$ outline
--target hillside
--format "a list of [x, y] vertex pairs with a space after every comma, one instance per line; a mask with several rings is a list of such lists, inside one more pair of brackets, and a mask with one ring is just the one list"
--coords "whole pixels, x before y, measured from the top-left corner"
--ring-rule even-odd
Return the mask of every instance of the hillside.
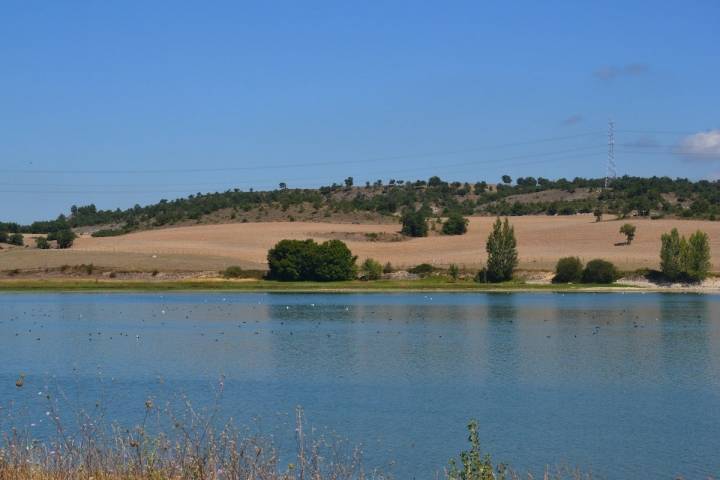
[[109, 236], [162, 227], [207, 224], [290, 221], [383, 224], [396, 223], [399, 215], [407, 209], [423, 209], [428, 217], [441, 216], [456, 212], [466, 215], [571, 215], [599, 210], [610, 214], [658, 218], [675, 217], [715, 220], [720, 214], [720, 181], [694, 181], [661, 177], [643, 178], [626, 176], [614, 180], [610, 188], [604, 189], [604, 179], [549, 180], [544, 178], [522, 177], [513, 182], [507, 176], [501, 184], [448, 182], [437, 177], [412, 182], [392, 179], [386, 184], [380, 181], [362, 186], [355, 186], [351, 177], [342, 184], [335, 184], [317, 189], [291, 189], [282, 184], [277, 190], [258, 192], [235, 189], [221, 192], [191, 195], [187, 197], [123, 210], [99, 210], [93, 205], [71, 207], [70, 212], [50, 221], [40, 221], [27, 225], [0, 222], [0, 232], [46, 233], [70, 227], [80, 232], [94, 232], [98, 236]]
[[[474, 270], [486, 262], [485, 243], [493, 217], [471, 216], [467, 234], [459, 236], [432, 235], [424, 238], [400, 239], [397, 235], [400, 226], [395, 224], [345, 224], [321, 222], [272, 222], [208, 225], [157, 229], [108, 238], [99, 238], [83, 235], [67, 250], [44, 250], [18, 248], [0, 251], [2, 270], [43, 270], [83, 264], [90, 264], [115, 271], [164, 272], [216, 272], [231, 265], [238, 265], [248, 269], [265, 269], [267, 251], [277, 241], [286, 238], [325, 240], [333, 237], [345, 241], [361, 261], [368, 256], [401, 268], [426, 263], [445, 267], [452, 263]], [[635, 219], [631, 222], [637, 226], [637, 236], [631, 245], [623, 245], [624, 237], [617, 231], [623, 222], [607, 219], [598, 223], [591, 214], [566, 216], [524, 216], [511, 219], [517, 235], [520, 266], [523, 270], [551, 271], [560, 256], [577, 255], [584, 259], [603, 258], [613, 261], [622, 269], [657, 268], [659, 260], [660, 235], [676, 226], [685, 235], [700, 229], [710, 234], [713, 266], [720, 266], [720, 222], [664, 219]]]

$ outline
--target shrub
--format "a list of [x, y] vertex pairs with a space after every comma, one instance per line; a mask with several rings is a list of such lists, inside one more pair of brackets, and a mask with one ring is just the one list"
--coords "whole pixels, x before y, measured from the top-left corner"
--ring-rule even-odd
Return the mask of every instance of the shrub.
[[64, 230], [59, 230], [48, 235], [48, 240], [56, 240], [57, 242], [58, 248], [63, 249], [72, 247], [74, 241], [77, 237], [75, 233], [70, 229], [62, 229]]
[[614, 264], [608, 261], [599, 259], [589, 261], [582, 273], [582, 283], [588, 283], [607, 284], [612, 283], [619, 278], [619, 273]]
[[312, 240], [281, 240], [268, 252], [269, 278], [284, 281], [311, 280], [324, 281], [347, 280], [354, 278], [356, 273], [356, 258], [342, 241], [332, 240], [319, 244]]
[[452, 264], [449, 266], [448, 273], [449, 275], [452, 280], [457, 280], [459, 277], [460, 272], [459, 268], [456, 264]]
[[675, 228], [669, 233], [661, 235], [661, 271], [668, 280], [674, 281], [680, 279], [686, 279], [692, 281], [703, 281], [707, 276], [710, 269], [710, 248], [708, 235], [704, 232], [698, 230], [687, 239], [679, 234]]
[[36, 247], [39, 249], [48, 249], [50, 248], [50, 244], [46, 237], [37, 237], [36, 239], [35, 237]]
[[553, 279], [553, 283], [578, 283], [582, 280], [583, 274], [583, 265], [581, 260], [577, 257], [565, 257], [558, 260], [555, 271], [555, 275]]
[[476, 274], [474, 278], [474, 281], [480, 283], [487, 283], [489, 282], [487, 273], [487, 269], [488, 268], [484, 267], [483, 268], [479, 270]]
[[516, 239], [514, 233], [514, 229], [510, 224], [506, 217], [503, 223], [498, 217], [493, 225], [493, 229], [488, 238], [486, 244], [486, 250], [488, 254], [487, 273], [487, 279], [492, 282], [497, 282], [506, 281], [512, 279], [513, 272], [518, 262], [518, 256], [516, 246]]
[[418, 210], [418, 211], [406, 211], [401, 218], [402, 226], [401, 234], [413, 237], [425, 237], [428, 233], [428, 227], [425, 215], [422, 211]]
[[426, 276], [430, 274], [434, 271], [434, 267], [431, 265], [426, 263], [422, 263], [409, 269], [408, 272], [414, 274], [422, 276]]
[[360, 268], [361, 273], [363, 278], [370, 280], [377, 280], [381, 278], [383, 272], [383, 268], [381, 264], [373, 259], [368, 257], [362, 264]]
[[8, 239], [8, 235], [7, 232], [1, 231], [0, 232], [0, 243], [7, 243]]
[[241, 267], [237, 266], [230, 266], [221, 272], [223, 277], [226, 278], [241, 278], [243, 275], [243, 271]]
[[[462, 451], [460, 454], [460, 468], [454, 458], [450, 460], [446, 476], [447, 480], [489, 480], [502, 479], [506, 478], [506, 472], [507, 468], [501, 464], [495, 467], [489, 454], [482, 455], [478, 431], [478, 423], [475, 419], [468, 424], [470, 451]], [[497, 469], [497, 476], [495, 472]]]
[[8, 238], [8, 243], [12, 245], [21, 246], [25, 245], [24, 244], [24, 238], [22, 234], [20, 233], [12, 233]]
[[620, 228], [619, 232], [624, 235], [626, 236], [626, 242], [629, 246], [630, 245], [635, 236], [636, 228], [634, 225], [627, 223], [623, 225]]
[[443, 223], [442, 228], [442, 233], [446, 235], [461, 235], [467, 233], [467, 228], [468, 220], [460, 214], [454, 213], [448, 216], [447, 220]]
[[390, 262], [388, 262], [384, 265], [383, 269], [383, 273], [388, 274], [393, 272], [395, 270]]
[[130, 231], [129, 230], [123, 229], [102, 229], [96, 231], [91, 234], [92, 237], [107, 237], [118, 236], [126, 234]]

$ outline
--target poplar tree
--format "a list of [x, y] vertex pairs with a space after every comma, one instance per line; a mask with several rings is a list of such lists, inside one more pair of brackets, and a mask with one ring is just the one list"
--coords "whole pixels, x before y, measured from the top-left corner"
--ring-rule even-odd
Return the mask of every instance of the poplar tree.
[[498, 217], [494, 224], [486, 243], [486, 250], [488, 254], [487, 269], [487, 280], [494, 282], [500, 282], [512, 279], [514, 269], [517, 267], [518, 261], [517, 244], [514, 232], [514, 228], [510, 225], [509, 221], [506, 217], [503, 223]]

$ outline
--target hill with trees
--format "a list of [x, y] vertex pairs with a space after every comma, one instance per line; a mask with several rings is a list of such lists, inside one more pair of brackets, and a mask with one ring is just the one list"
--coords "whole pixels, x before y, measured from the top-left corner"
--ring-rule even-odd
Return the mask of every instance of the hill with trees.
[[720, 181], [673, 179], [666, 177], [645, 178], [624, 176], [614, 180], [610, 188], [605, 189], [603, 178], [589, 179], [582, 178], [549, 180], [545, 178], [523, 177], [514, 180], [504, 174], [501, 183], [445, 181], [435, 175], [427, 180], [408, 181], [392, 179], [386, 183], [380, 180], [360, 186], [354, 184], [352, 178], [316, 189], [292, 189], [282, 181], [277, 189], [270, 191], [244, 191], [237, 189], [211, 193], [199, 193], [172, 200], [162, 200], [155, 204], [115, 210], [100, 210], [94, 205], [72, 206], [69, 212], [49, 221], [38, 221], [28, 225], [0, 222], [0, 233], [50, 233], [88, 227], [98, 236], [120, 235], [134, 230], [198, 223], [216, 223], [258, 221], [340, 221], [371, 222], [380, 220], [395, 221], [408, 212], [421, 212], [426, 218], [456, 215], [572, 215], [577, 213], [614, 214], [626, 217], [634, 216], [695, 218], [714, 220], [720, 216]]

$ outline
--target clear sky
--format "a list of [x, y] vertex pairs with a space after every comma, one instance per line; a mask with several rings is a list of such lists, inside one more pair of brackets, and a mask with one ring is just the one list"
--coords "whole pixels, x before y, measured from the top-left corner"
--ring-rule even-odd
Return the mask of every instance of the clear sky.
[[73, 204], [124, 208], [197, 192], [274, 187], [283, 180], [290, 187], [326, 185], [352, 175], [355, 181], [426, 178], [434, 173], [452, 181], [498, 181], [500, 176], [604, 177], [608, 118], [617, 122], [617, 174], [686, 176], [695, 179], [720, 177], [720, 1], [621, 1], [407, 2], [231, 1], [226, 2], [6, 0], [0, 6], [0, 220], [25, 222], [58, 216]]

